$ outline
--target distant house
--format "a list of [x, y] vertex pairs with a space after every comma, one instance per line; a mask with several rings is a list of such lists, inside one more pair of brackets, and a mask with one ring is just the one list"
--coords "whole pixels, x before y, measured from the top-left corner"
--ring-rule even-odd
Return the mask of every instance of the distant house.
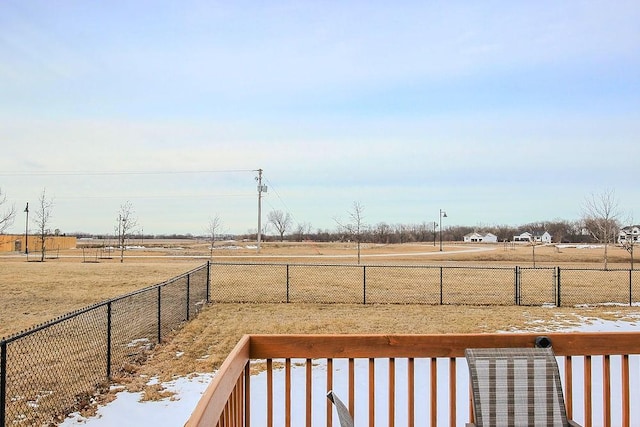
[[513, 241], [516, 242], [529, 242], [533, 241], [533, 236], [532, 234], [528, 232], [524, 232], [519, 235], [515, 235], [513, 238]]
[[514, 236], [513, 239], [514, 242], [526, 242], [547, 243], [551, 243], [552, 237], [547, 231], [541, 232], [543, 231], [537, 231], [533, 233], [525, 232]]
[[477, 232], [473, 232], [463, 236], [464, 243], [479, 243], [481, 242], [486, 243], [497, 243], [497, 236], [491, 233], [482, 234]]
[[482, 241], [488, 243], [497, 243], [498, 241], [498, 237], [495, 235], [491, 233], [486, 233], [484, 236]]
[[472, 243], [478, 242], [482, 242], [482, 235], [476, 232], [472, 232], [474, 233], [465, 234], [467, 235], [463, 236], [463, 240], [465, 243], [474, 242]]
[[534, 232], [533, 237], [535, 242], [544, 243], [551, 243], [552, 239], [552, 236], [546, 231], [542, 232], [538, 231], [539, 232]]
[[633, 225], [631, 226], [626, 226], [620, 229], [618, 237], [618, 244], [625, 244], [630, 243], [634, 244], [640, 242], [640, 225]]

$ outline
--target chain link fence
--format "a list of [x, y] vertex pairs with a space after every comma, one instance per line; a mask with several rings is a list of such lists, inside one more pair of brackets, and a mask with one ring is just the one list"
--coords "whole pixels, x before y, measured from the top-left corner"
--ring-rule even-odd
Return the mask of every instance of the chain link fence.
[[621, 269], [610, 270], [549, 267], [490, 267], [383, 265], [221, 263], [211, 263], [211, 300], [215, 302], [234, 303], [304, 303], [478, 305], [570, 306], [615, 304], [622, 305], [640, 305], [640, 278], [637, 270]]
[[128, 370], [129, 365], [143, 362], [154, 345], [198, 313], [208, 301], [224, 303], [320, 303], [377, 304], [574, 306], [584, 304], [640, 305], [640, 279], [637, 270], [613, 270], [554, 268], [491, 267], [325, 264], [209, 263], [160, 284], [71, 313], [25, 332], [0, 341], [0, 426], [19, 425], [47, 425], [58, 420], [60, 416], [87, 405], [95, 393], [107, 388], [111, 379]]
[[162, 283], [66, 315], [27, 331], [0, 341], [0, 426], [21, 425], [47, 425], [60, 420], [65, 414], [86, 406], [94, 394], [108, 388], [110, 379], [127, 370], [129, 364], [137, 364], [144, 361], [150, 349], [172, 331], [197, 314], [207, 301], [210, 271], [208, 263], [191, 271]]

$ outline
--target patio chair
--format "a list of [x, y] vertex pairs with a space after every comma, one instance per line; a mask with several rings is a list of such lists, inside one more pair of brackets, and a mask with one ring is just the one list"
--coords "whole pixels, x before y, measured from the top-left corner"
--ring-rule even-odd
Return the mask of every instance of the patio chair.
[[340, 423], [341, 427], [353, 427], [354, 423], [353, 419], [348, 409], [344, 404], [335, 394], [332, 390], [327, 393], [327, 398], [332, 402], [336, 409]]
[[469, 368], [475, 419], [475, 424], [469, 422], [466, 426], [563, 426], [580, 426], [567, 418], [559, 372], [555, 356], [551, 348], [489, 348], [487, 349], [465, 349], [465, 355]]

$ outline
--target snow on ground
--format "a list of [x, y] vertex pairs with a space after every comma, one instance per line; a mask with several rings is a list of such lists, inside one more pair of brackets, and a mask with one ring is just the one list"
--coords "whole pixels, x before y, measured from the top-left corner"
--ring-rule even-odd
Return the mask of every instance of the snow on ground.
[[[124, 427], [131, 426], [182, 426], [189, 417], [197, 402], [213, 377], [211, 372], [177, 379], [164, 384], [167, 390], [177, 393], [171, 398], [159, 401], [140, 402], [141, 393], [119, 392], [113, 402], [99, 408], [95, 416], [88, 418], [73, 413], [62, 423], [60, 427], [85, 426], [93, 427], [112, 426]], [[551, 327], [553, 331], [607, 332], [640, 331], [640, 317], [637, 321], [610, 321], [598, 319], [584, 319], [584, 323], [563, 328]], [[356, 425], [367, 425], [368, 385], [368, 361], [359, 359], [356, 363]], [[388, 362], [384, 360], [375, 363], [376, 393], [376, 422], [386, 421], [388, 367]], [[266, 399], [264, 395], [266, 376], [264, 372], [253, 377], [251, 382], [252, 398], [252, 426], [263, 426], [266, 410]], [[406, 382], [407, 360], [397, 359], [396, 364], [396, 425], [407, 425], [406, 408], [400, 403], [407, 400]], [[415, 402], [430, 402], [429, 384], [420, 384], [420, 378], [428, 378], [429, 362], [416, 360], [415, 369], [416, 387]], [[313, 366], [312, 395], [322, 400], [319, 407], [323, 408], [326, 391], [326, 367], [322, 360]], [[438, 397], [438, 414], [447, 414], [449, 406], [446, 361], [439, 361], [437, 369], [443, 373], [438, 375], [444, 382], [438, 388], [444, 391]], [[596, 424], [601, 418], [601, 399], [598, 391], [601, 374], [601, 358], [593, 357], [594, 395], [594, 420]], [[640, 356], [632, 356], [630, 363], [632, 381], [630, 385], [632, 397], [640, 395]], [[292, 365], [292, 389], [304, 390], [305, 378], [304, 360]], [[458, 424], [463, 425], [468, 418], [468, 395], [459, 391], [456, 404]], [[292, 397], [292, 420], [304, 420], [304, 393], [295, 393]], [[334, 375], [334, 389], [341, 398], [347, 395], [347, 375]], [[457, 363], [458, 390], [467, 390], [468, 376], [465, 363]], [[620, 403], [618, 387], [612, 387], [613, 425], [619, 424]], [[582, 412], [582, 396], [577, 393], [582, 375], [574, 375], [574, 407], [577, 414]], [[284, 395], [284, 371], [274, 372], [274, 393]], [[284, 403], [274, 408], [274, 425], [284, 425]], [[428, 405], [416, 403], [416, 421], [428, 419]], [[325, 410], [313, 410], [313, 425], [326, 425]], [[631, 425], [640, 425], [640, 407], [632, 404]], [[335, 373], [348, 370], [347, 361], [334, 360]], [[527, 331], [540, 332], [549, 331], [549, 325], [535, 323]], [[613, 382], [620, 370], [620, 363], [612, 358], [611, 367]], [[574, 369], [581, 370], [581, 363], [575, 360]], [[334, 413], [334, 426], [339, 424]], [[445, 417], [441, 424], [449, 425]]]
[[214, 373], [202, 373], [180, 378], [164, 384], [166, 390], [177, 393], [172, 398], [159, 401], [153, 401], [141, 402], [142, 392], [134, 393], [124, 391], [117, 393], [117, 398], [108, 404], [99, 408], [95, 416], [88, 418], [83, 417], [77, 413], [71, 414], [60, 426], [76, 426], [107, 427], [116, 426], [120, 427], [135, 426], [181, 426], [185, 423], [201, 396], [213, 377]]

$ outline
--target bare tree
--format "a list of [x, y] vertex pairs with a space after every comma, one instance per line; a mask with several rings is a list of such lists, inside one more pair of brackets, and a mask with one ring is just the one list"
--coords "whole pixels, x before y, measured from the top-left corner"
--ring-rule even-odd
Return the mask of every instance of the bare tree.
[[304, 223], [299, 223], [296, 228], [295, 235], [296, 240], [300, 242], [304, 240], [305, 236], [307, 236], [312, 233], [311, 232], [312, 227], [310, 223], [306, 222]]
[[[15, 217], [15, 207], [10, 205], [0, 216], [0, 234], [2, 234], [6, 229], [12, 225]], [[0, 207], [6, 204], [6, 194], [2, 192], [2, 190], [0, 187]]]
[[133, 216], [134, 213], [132, 205], [130, 201], [128, 201], [120, 206], [117, 228], [118, 232], [118, 237], [120, 248], [120, 262], [122, 263], [124, 259], [125, 242], [127, 238], [131, 233], [137, 226], [137, 220]]
[[359, 265], [361, 261], [361, 243], [363, 234], [365, 230], [364, 219], [364, 208], [360, 202], [355, 201], [352, 206], [352, 210], [348, 212], [349, 217], [351, 221], [346, 224], [342, 224], [338, 219], [334, 219], [340, 228], [356, 241], [357, 245], [357, 261]]
[[594, 239], [604, 244], [604, 265], [605, 271], [608, 267], [608, 246], [614, 238], [615, 234], [615, 230], [619, 229], [618, 218], [620, 215], [617, 199], [615, 195], [615, 190], [608, 189], [598, 194], [592, 193], [590, 197], [586, 198], [583, 207], [583, 217], [584, 225]]
[[216, 213], [214, 217], [210, 218], [206, 231], [209, 238], [210, 244], [210, 256], [212, 259], [213, 255], [214, 246], [216, 239], [216, 235], [218, 235], [222, 226], [222, 222], [220, 216]]
[[41, 262], [44, 262], [45, 258], [47, 237], [50, 232], [48, 226], [50, 222], [53, 205], [53, 200], [46, 197], [46, 190], [43, 189], [39, 199], [37, 208], [35, 212], [35, 217], [33, 220], [38, 231], [37, 237], [41, 247]]
[[291, 217], [289, 213], [286, 214], [279, 210], [275, 210], [268, 213], [268, 221], [277, 231], [280, 236], [281, 243], [284, 239], [284, 235], [291, 225]]

